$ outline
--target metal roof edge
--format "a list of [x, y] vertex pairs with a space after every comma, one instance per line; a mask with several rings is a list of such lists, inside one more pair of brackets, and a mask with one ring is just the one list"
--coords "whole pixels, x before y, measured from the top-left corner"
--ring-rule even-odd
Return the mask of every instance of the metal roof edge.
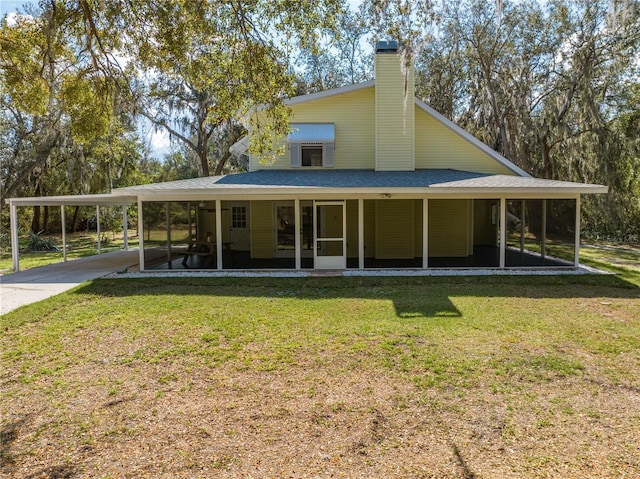
[[348, 85], [341, 87], [332, 89], [294, 97], [288, 99], [283, 102], [287, 105], [293, 105], [307, 102], [330, 97], [338, 95], [357, 91], [375, 86], [375, 80], [370, 80], [362, 83]]
[[531, 175], [497, 152], [456, 124], [442, 115], [434, 109], [418, 98], [416, 97], [414, 103], [441, 123], [463, 138], [489, 155], [494, 159], [518, 175], [524, 177], [533, 177]]
[[16, 197], [4, 199], [7, 204], [19, 206], [70, 206], [113, 205], [132, 204], [137, 203], [138, 195], [134, 194], [124, 194], [118, 195], [110, 193], [106, 194], [69, 195], [55, 196], [29, 197]]
[[212, 197], [223, 195], [267, 196], [288, 195], [306, 195], [329, 194], [338, 196], [364, 194], [371, 195], [391, 194], [402, 195], [448, 195], [452, 194], [471, 195], [476, 194], [501, 196], [510, 195], [517, 199], [519, 195], [536, 196], [542, 198], [547, 194], [560, 195], [592, 194], [607, 193], [609, 187], [597, 185], [580, 185], [560, 187], [549, 186], [543, 187], [480, 187], [466, 186], [392, 187], [322, 187], [296, 186], [239, 188], [235, 187], [210, 189], [198, 189], [167, 192], [162, 190], [149, 190], [139, 193], [138, 197], [171, 197], [192, 198], [205, 196]]

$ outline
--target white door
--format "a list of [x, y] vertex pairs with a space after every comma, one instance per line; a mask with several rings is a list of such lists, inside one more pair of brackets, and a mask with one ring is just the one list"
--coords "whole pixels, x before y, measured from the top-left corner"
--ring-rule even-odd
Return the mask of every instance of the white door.
[[314, 201], [314, 219], [313, 223], [315, 247], [314, 250], [314, 269], [346, 269], [346, 201]]
[[229, 240], [231, 244], [231, 249], [238, 251], [249, 251], [250, 247], [249, 218], [249, 202], [245, 202], [241, 203], [229, 203]]

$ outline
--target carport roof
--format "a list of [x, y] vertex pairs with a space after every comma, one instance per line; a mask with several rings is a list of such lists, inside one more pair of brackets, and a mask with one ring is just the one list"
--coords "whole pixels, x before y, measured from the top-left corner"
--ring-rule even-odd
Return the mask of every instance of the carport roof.
[[5, 202], [18, 206], [95, 206], [132, 204], [137, 202], [137, 196], [124, 194], [119, 195], [107, 194], [90, 194], [88, 195], [47, 196], [42, 197], [8, 198]]

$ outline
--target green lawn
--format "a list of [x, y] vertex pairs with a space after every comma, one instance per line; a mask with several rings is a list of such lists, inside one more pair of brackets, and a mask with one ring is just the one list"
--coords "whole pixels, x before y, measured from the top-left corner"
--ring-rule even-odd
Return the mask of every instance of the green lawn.
[[358, 278], [254, 279], [224, 278], [96, 280], [70, 292], [0, 317], [2, 447], [0, 466], [13, 477], [222, 477], [638, 477], [640, 473], [640, 272], [628, 269], [625, 276], [505, 277], [462, 278]]
[[[45, 265], [62, 262], [63, 258], [61, 235], [49, 235], [43, 238], [52, 240], [53, 245], [57, 247], [60, 251], [47, 251], [29, 252], [25, 251], [29, 242], [28, 237], [20, 238], [20, 269], [24, 270]], [[67, 259], [71, 260], [98, 254], [97, 234], [93, 233], [80, 232], [67, 234]], [[114, 251], [122, 249], [124, 244], [121, 235], [115, 235], [111, 233], [105, 233], [101, 246], [101, 251], [104, 252]], [[10, 248], [0, 249], [0, 271], [4, 271], [9, 272], [13, 266]], [[137, 238], [129, 238], [129, 245], [131, 248], [138, 247], [138, 243]]]
[[[29, 241], [29, 237], [21, 237], [19, 241], [20, 252], [20, 270], [26, 270], [32, 268], [62, 262], [63, 259], [61, 234], [52, 234], [42, 237], [50, 241], [61, 251], [46, 251], [28, 252], [27, 248]], [[96, 233], [79, 232], [66, 234], [67, 252], [67, 259], [71, 260], [98, 254], [97, 248], [98, 246]], [[101, 246], [101, 252], [107, 252], [123, 249], [124, 245], [122, 233], [103, 232], [103, 240]], [[145, 246], [148, 247], [166, 244], [166, 231], [161, 231], [156, 229], [145, 233]], [[10, 247], [0, 248], [0, 272], [10, 273], [13, 265]], [[188, 230], [174, 227], [172, 241], [187, 241], [188, 235]], [[128, 243], [130, 248], [137, 248], [139, 244], [138, 238], [133, 231], [129, 231], [129, 239]]]

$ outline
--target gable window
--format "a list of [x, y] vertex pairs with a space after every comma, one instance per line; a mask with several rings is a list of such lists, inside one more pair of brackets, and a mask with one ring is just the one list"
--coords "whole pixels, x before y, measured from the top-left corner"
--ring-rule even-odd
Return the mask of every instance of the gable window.
[[301, 148], [301, 167], [310, 166], [319, 167], [323, 166], [323, 146], [310, 146], [302, 145]]
[[298, 123], [291, 125], [293, 131], [288, 137], [290, 156], [290, 167], [334, 167], [334, 147], [335, 129], [334, 124], [308, 124]]

